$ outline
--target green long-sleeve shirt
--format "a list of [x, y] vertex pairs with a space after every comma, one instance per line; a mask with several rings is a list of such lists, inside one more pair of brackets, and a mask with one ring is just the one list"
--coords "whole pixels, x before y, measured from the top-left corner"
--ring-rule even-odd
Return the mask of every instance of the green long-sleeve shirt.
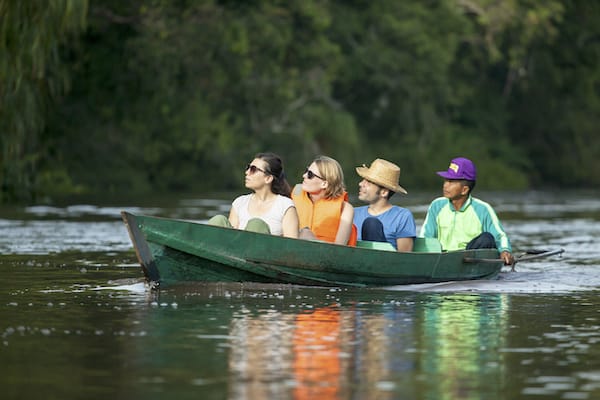
[[442, 197], [435, 199], [430, 205], [420, 233], [420, 237], [428, 237], [437, 238], [441, 243], [443, 249], [447, 251], [464, 249], [471, 240], [483, 232], [488, 232], [494, 236], [498, 250], [512, 252], [511, 244], [494, 210], [488, 203], [470, 196], [459, 211], [455, 210], [449, 199]]

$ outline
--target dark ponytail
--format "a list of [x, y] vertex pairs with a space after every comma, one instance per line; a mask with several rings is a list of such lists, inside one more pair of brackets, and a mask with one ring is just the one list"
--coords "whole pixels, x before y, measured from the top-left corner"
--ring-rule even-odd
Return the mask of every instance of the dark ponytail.
[[268, 166], [266, 171], [273, 176], [273, 181], [271, 186], [271, 190], [273, 193], [289, 197], [291, 196], [291, 188], [286, 178], [281, 158], [276, 154], [268, 152], [266, 153], [257, 153], [254, 158], [260, 159], [266, 162]]

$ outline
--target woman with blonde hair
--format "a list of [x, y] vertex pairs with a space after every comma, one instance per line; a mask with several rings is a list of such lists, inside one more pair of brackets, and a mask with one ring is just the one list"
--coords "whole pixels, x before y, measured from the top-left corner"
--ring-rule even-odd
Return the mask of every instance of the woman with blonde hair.
[[340, 165], [335, 159], [325, 156], [317, 156], [302, 174], [303, 181], [294, 188], [292, 196], [298, 214], [300, 226], [300, 238], [325, 241], [345, 245], [356, 245], [356, 229], [353, 224], [354, 208], [348, 201], [348, 195], [345, 189], [343, 170]]

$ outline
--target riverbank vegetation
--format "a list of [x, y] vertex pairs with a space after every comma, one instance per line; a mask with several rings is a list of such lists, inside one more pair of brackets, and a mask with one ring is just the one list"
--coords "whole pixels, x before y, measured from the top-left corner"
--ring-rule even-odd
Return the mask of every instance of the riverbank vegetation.
[[472, 0], [405, 1], [323, 0], [275, 1], [51, 0], [44, 2], [0, 0], [0, 145], [1, 202], [30, 201], [75, 194], [111, 194], [242, 189], [243, 167], [257, 151], [275, 151], [284, 158], [290, 182], [298, 182], [303, 166], [319, 153], [337, 158], [345, 169], [349, 186], [358, 181], [353, 167], [382, 156], [402, 166], [402, 184], [409, 189], [440, 187], [435, 171], [447, 168], [450, 158], [461, 155], [474, 159], [480, 171], [479, 187], [493, 189], [521, 189], [551, 186], [596, 187], [600, 184], [600, 144], [595, 133], [600, 115], [600, 5], [590, 1]]

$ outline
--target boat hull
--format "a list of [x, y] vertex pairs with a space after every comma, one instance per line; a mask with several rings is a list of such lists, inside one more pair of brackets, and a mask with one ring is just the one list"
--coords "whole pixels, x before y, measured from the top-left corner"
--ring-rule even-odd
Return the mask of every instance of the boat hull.
[[[253, 282], [329, 286], [383, 286], [494, 278], [501, 270], [502, 262], [490, 263], [488, 259], [498, 259], [498, 252], [494, 249], [482, 249], [451, 252], [392, 252], [295, 239], [219, 227], [187, 221], [135, 215], [123, 211], [122, 215], [126, 224], [139, 261], [148, 280], [163, 286], [181, 282], [199, 281], [208, 282]], [[488, 262], [472, 262], [473, 259], [487, 259]], [[466, 263], [465, 258], [472, 260]]]

